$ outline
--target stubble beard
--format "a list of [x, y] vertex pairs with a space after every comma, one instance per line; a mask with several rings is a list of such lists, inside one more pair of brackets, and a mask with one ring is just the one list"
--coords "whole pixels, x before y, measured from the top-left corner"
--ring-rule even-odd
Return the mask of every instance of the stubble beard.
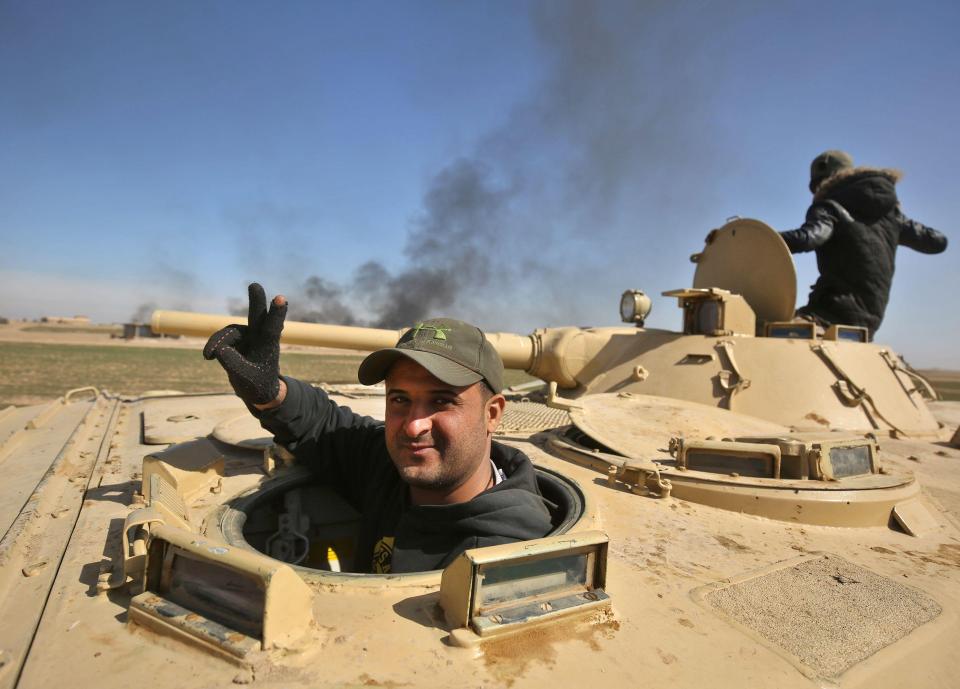
[[[485, 453], [485, 437], [481, 440], [475, 437], [468, 444], [453, 448], [440, 439], [431, 438], [422, 442], [427, 442], [433, 445], [435, 451], [439, 456], [437, 461], [431, 465], [421, 461], [400, 465], [394, 457], [393, 448], [387, 447], [403, 481], [412, 487], [433, 491], [450, 491], [461, 485], [475, 471], [478, 454], [482, 460]], [[405, 440], [397, 437], [395, 447], [403, 448]]]

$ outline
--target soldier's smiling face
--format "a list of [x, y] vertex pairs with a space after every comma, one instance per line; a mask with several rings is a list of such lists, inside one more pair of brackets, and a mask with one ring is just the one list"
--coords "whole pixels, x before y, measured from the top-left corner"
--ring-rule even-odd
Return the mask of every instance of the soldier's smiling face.
[[488, 477], [491, 436], [503, 415], [504, 399], [502, 395], [493, 395], [482, 381], [468, 386], [454, 386], [441, 381], [420, 365], [405, 357], [400, 357], [391, 367], [385, 379], [386, 387], [385, 429], [387, 447], [392, 460], [404, 481], [412, 487], [440, 494], [454, 491], [478, 476]]

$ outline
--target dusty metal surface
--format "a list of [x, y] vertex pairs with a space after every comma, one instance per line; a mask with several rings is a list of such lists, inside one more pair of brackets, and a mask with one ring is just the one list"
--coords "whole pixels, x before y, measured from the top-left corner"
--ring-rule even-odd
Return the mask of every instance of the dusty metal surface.
[[[741, 685], [745, 677], [782, 686], [810, 687], [826, 678], [841, 687], [950, 686], [960, 665], [949, 650], [960, 629], [960, 535], [948, 512], [923, 489], [921, 499], [936, 521], [934, 530], [916, 538], [888, 527], [846, 528], [789, 523], [718, 509], [679, 498], [638, 495], [598, 471], [572, 464], [546, 451], [539, 440], [504, 436], [542, 466], [562, 473], [581, 487], [611, 545], [605, 589], [613, 611], [590, 622], [574, 620], [472, 649], [455, 648], [443, 640], [452, 632], [438, 613], [439, 577], [398, 583], [312, 584], [314, 628], [293, 651], [243, 650], [240, 670], [229, 650], [210, 650], [126, 621], [133, 592], [121, 589], [99, 592], [119, 561], [120, 521], [141, 505], [136, 501], [142, 457], [158, 448], [141, 444], [139, 418], [157, 399], [126, 403], [100, 402], [95, 415], [75, 435], [92, 464], [74, 468], [82, 483], [65, 483], [71, 511], [60, 532], [49, 512], [35, 512], [21, 519], [35, 535], [30, 554], [39, 552], [49, 564], [30, 571], [36, 557], [7, 558], [3, 567], [3, 615], [24, 623], [5, 627], [3, 686], [38, 687], [69, 678], [80, 686], [122, 687], [132, 671], [151, 675], [154, 686], [206, 686], [252, 680], [264, 686], [336, 686], [372, 683], [435, 686], [519, 683], [536, 687], [559, 680], [595, 681], [599, 672], [608, 686], [634, 686], [639, 680], [700, 687], [707, 667], [713, 686]], [[732, 612], [696, 603], [694, 592], [707, 584], [725, 588], [745, 575], [757, 600], [750, 614], [761, 619], [788, 619], [795, 625], [828, 613], [839, 635], [845, 608], [874, 645], [853, 645], [824, 631], [813, 646], [802, 643], [805, 635], [768, 639], [746, 617], [731, 627]], [[883, 440], [882, 461], [893, 474], [912, 475], [937, 492], [958, 489], [960, 451], [920, 440]], [[261, 453], [236, 447], [225, 454], [221, 492], [204, 492], [190, 502], [191, 519], [215, 542], [214, 516], [219, 505], [265, 481]], [[792, 570], [806, 588], [803, 600], [778, 590], [799, 553], [840, 553], [842, 576], [884, 583], [868, 593], [880, 607], [864, 608], [848, 586], [815, 596], [817, 573]], [[925, 669], [919, 678], [904, 668], [917, 663]], [[728, 431], [744, 430], [730, 414]], [[180, 668], [175, 677], [166, 670], [172, 662]], [[937, 605], [944, 612], [924, 622]]]
[[[134, 682], [183, 689], [254, 683], [266, 687], [490, 687], [501, 686], [838, 687], [844, 689], [957, 686], [960, 658], [960, 448], [951, 446], [960, 402], [926, 403], [924, 387], [888, 348], [873, 344], [621, 328], [552, 328], [494, 338], [509, 362], [553, 382], [554, 390], [513, 392], [499, 440], [527, 453], [540, 471], [540, 489], [551, 496], [558, 533], [546, 539], [472, 551], [445, 571], [390, 576], [336, 571], [347, 558], [356, 513], [294, 465], [230, 395], [184, 395], [124, 400], [107, 396], [0, 412], [0, 689], [60, 686], [124, 688]], [[330, 336], [357, 347], [377, 346], [396, 334], [316, 327], [294, 329], [304, 342]], [[382, 415], [382, 390], [337, 385], [332, 398], [364, 415]], [[190, 329], [206, 333], [210, 319], [189, 317]]]
[[[105, 439], [116, 422], [119, 404], [100, 399], [95, 405], [84, 403], [69, 411], [84, 411], [83, 417], [76, 421], [68, 414], [61, 418], [55, 433], [47, 434], [57, 439], [49, 449], [60, 445], [52, 462], [44, 461], [50, 457], [36, 451], [32, 456], [36, 464], [47, 468], [0, 542], [0, 618], [9, 622], [0, 626], [0, 646], [5, 654], [3, 666], [0, 670], [0, 686], [12, 686], [32, 647], [37, 627], [46, 608], [51, 589], [63, 566], [75, 576], [73, 564], [65, 555], [95, 467], [110, 451]], [[27, 440], [18, 450], [26, 455]], [[38, 424], [36, 431], [52, 430]], [[64, 431], [70, 434], [61, 445]], [[107, 434], [98, 431], [104, 427]]]

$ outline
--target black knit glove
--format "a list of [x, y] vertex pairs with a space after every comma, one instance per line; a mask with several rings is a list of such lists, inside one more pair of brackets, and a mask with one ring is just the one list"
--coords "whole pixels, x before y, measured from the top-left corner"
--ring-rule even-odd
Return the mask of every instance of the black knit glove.
[[287, 310], [287, 301], [280, 295], [271, 302], [269, 313], [266, 307], [265, 291], [259, 283], [253, 283], [248, 286], [249, 302], [248, 325], [232, 324], [213, 334], [204, 346], [203, 355], [206, 360], [217, 359], [227, 373], [229, 381], [238, 396], [249, 404], [267, 404], [277, 398], [279, 391], [279, 341]]

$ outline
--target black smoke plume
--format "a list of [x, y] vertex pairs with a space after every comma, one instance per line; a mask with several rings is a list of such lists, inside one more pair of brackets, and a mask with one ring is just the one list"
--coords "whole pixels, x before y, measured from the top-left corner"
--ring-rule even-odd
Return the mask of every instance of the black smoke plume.
[[[288, 316], [291, 320], [400, 329], [430, 315], [443, 313], [455, 305], [462, 291], [483, 289], [489, 282], [493, 257], [484, 247], [494, 242], [512, 196], [511, 189], [496, 186], [488, 168], [476, 160], [458, 159], [435, 176], [424, 198], [422, 211], [414, 220], [404, 248], [406, 268], [392, 273], [378, 261], [369, 261], [356, 268], [347, 287], [318, 276], [309, 277], [291, 296]], [[244, 313], [242, 304], [235, 300], [230, 307], [238, 315]]]
[[138, 306], [136, 310], [130, 318], [130, 323], [145, 324], [149, 324], [153, 311], [157, 308], [157, 304], [153, 302], [147, 302]]
[[[631, 2], [547, 2], [533, 5], [532, 26], [542, 50], [544, 77], [496, 127], [478, 140], [472, 152], [447, 164], [427, 182], [420, 210], [409, 222], [401, 269], [392, 271], [375, 259], [362, 265], [341, 285], [315, 275], [290, 294], [291, 318], [395, 328], [429, 316], [449, 315], [495, 328], [520, 320], [540, 325], [590, 321], [591, 292], [608, 294], [612, 306], [623, 287], [632, 286], [640, 267], [631, 257], [650, 255], [674, 228], [651, 227], [647, 218], [654, 207], [658, 217], [685, 214], [696, 204], [710, 203], [699, 189], [702, 179], [719, 173], [708, 120], [710, 89], [720, 62], [709, 43], [717, 40], [719, 26], [737, 13], [722, 4]], [[644, 273], [667, 270], [647, 263]]]

